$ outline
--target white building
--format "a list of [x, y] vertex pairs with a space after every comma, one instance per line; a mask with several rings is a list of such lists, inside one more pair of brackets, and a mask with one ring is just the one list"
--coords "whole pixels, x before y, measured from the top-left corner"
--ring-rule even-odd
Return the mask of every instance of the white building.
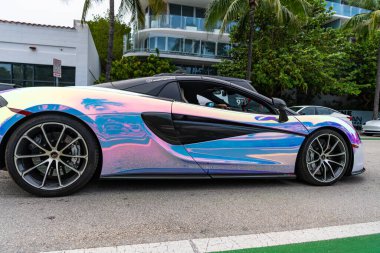
[[0, 20], [0, 82], [19, 84], [23, 86], [38, 86], [55, 85], [55, 80], [53, 76], [53, 57], [62, 61], [62, 78], [59, 79], [59, 86], [76, 85], [80, 86], [91, 85], [99, 78], [100, 72], [100, 63], [99, 58], [90, 30], [86, 24], [82, 25], [80, 21], [74, 21], [74, 27], [68, 27], [54, 26], [8, 21]]
[[206, 31], [205, 26], [205, 12], [207, 7], [211, 0], [168, 0], [166, 13], [159, 15], [153, 15], [148, 7], [148, 0], [139, 0], [145, 12], [145, 27], [141, 27], [135, 33], [133, 37], [133, 48], [124, 55], [125, 57], [132, 56], [144, 57], [156, 52], [157, 48], [160, 53], [160, 57], [171, 59], [174, 64], [180, 67], [189, 73], [198, 74], [213, 74], [214, 70], [211, 66], [221, 61], [221, 59], [228, 57], [228, 52], [231, 47], [228, 33], [221, 34], [218, 26], [214, 29], [210, 31]]
[[[133, 48], [124, 54], [125, 57], [133, 56], [146, 57], [159, 51], [161, 57], [171, 59], [173, 63], [187, 72], [194, 74], [216, 74], [212, 66], [219, 62], [224, 58], [228, 58], [231, 45], [230, 46], [229, 32], [232, 24], [228, 28], [224, 34], [220, 34], [220, 30], [218, 25], [210, 31], [206, 31], [205, 26], [205, 15], [206, 9], [212, 0], [168, 0], [167, 5], [166, 12], [160, 15], [153, 15], [148, 7], [148, 0], [138, 0], [145, 11], [145, 27], [139, 27], [135, 32], [133, 36]], [[342, 0], [331, 0], [326, 2], [326, 8], [332, 8], [335, 14], [327, 26], [339, 27], [343, 21], [348, 19], [357, 14], [369, 12], [367, 10], [343, 4]]]

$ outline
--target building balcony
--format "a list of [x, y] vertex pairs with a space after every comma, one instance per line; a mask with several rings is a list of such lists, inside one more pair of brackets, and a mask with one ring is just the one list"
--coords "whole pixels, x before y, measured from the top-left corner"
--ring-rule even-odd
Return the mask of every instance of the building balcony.
[[331, 6], [336, 15], [334, 16], [337, 16], [349, 19], [356, 15], [370, 12], [369, 10], [357, 7], [344, 4], [340, 3], [342, 2], [338, 0], [336, 1], [326, 1], [326, 7], [328, 10]]
[[[200, 18], [183, 16], [173, 15], [164, 15], [150, 16], [146, 15], [146, 20], [148, 20], [145, 25], [145, 29], [156, 28], [163, 28], [178, 29], [190, 31], [199, 31], [208, 32], [219, 33], [221, 25], [219, 24], [213, 29], [210, 31], [206, 30], [205, 25], [205, 18]], [[230, 33], [231, 29], [234, 24], [232, 23], [227, 26], [225, 33]]]
[[[159, 50], [160, 57], [165, 58], [171, 59], [174, 64], [178, 64], [179, 63], [184, 64], [203, 63], [201, 64], [212, 65], [221, 62], [222, 59], [227, 59], [230, 57], [227, 55], [216, 55], [212, 53], [208, 52], [201, 53], [196, 53], [186, 52], [182, 50], [180, 51], [173, 51]], [[126, 51], [124, 55], [126, 57], [134, 56], [141, 57], [146, 57], [152, 54], [156, 54], [158, 50], [154, 49], [148, 49], [142, 48], [140, 49], [134, 49]]]

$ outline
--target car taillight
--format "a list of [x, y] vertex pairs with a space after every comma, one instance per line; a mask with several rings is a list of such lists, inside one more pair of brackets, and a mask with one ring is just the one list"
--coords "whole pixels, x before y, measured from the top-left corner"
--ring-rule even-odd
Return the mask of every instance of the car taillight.
[[347, 116], [347, 117], [351, 122], [353, 118], [352, 116]]

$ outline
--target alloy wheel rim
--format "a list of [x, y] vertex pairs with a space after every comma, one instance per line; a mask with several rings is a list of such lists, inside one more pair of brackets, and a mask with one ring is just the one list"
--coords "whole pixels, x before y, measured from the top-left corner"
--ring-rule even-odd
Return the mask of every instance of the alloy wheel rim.
[[55, 190], [64, 188], [72, 184], [78, 180], [86, 169], [88, 161], [88, 150], [86, 142], [79, 132], [68, 125], [56, 122], [49, 122], [34, 126], [24, 133], [18, 141], [14, 153], [14, 161], [17, 171], [24, 181], [36, 188], [46, 190]]
[[347, 161], [347, 157], [348, 157], [346, 148], [343, 142], [340, 138], [333, 134], [323, 134], [315, 138], [310, 144], [307, 152], [306, 161], [308, 170], [311, 176], [318, 181], [324, 183], [329, 183], [333, 181], [341, 176], [345, 168]]

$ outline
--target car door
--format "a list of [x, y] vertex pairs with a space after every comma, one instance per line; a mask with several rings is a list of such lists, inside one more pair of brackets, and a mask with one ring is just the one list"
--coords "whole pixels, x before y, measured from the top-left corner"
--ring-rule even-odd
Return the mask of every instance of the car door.
[[[280, 123], [278, 115], [264, 111], [267, 114], [250, 111], [227, 110], [180, 102], [174, 102], [172, 108], [173, 122], [179, 138], [187, 151], [202, 168], [212, 175], [245, 174], [281, 174], [294, 173], [294, 169], [298, 151], [307, 133], [307, 129], [293, 116], [289, 116], [288, 122]], [[237, 105], [245, 99], [255, 102], [254, 106], [261, 108], [268, 108], [267, 104], [258, 102], [254, 97], [248, 97], [244, 94], [236, 94], [232, 97]]]

